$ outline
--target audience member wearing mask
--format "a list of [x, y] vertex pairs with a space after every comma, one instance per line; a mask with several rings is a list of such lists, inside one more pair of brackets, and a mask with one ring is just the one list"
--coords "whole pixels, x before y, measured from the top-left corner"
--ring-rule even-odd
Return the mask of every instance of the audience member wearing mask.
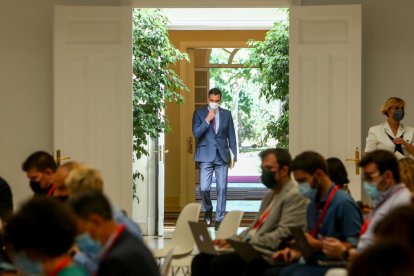
[[147, 275], [145, 276], [159, 275], [159, 271], [155, 261], [151, 253], [142, 240], [129, 232], [124, 225], [116, 223], [113, 219], [111, 206], [108, 200], [101, 192], [94, 190], [84, 191], [73, 195], [69, 201], [70, 206], [77, 218], [79, 235], [76, 240], [77, 245], [81, 250], [86, 251], [99, 256], [99, 266], [96, 276], [107, 276], [120, 275], [126, 276]]
[[365, 153], [371, 152], [375, 150], [387, 150], [395, 154], [398, 160], [405, 157], [414, 157], [414, 128], [403, 124], [401, 122], [405, 114], [404, 110], [405, 106], [405, 101], [396, 97], [391, 97], [382, 105], [380, 111], [388, 118], [385, 122], [370, 128], [366, 140]]
[[22, 169], [26, 174], [29, 180], [30, 180], [29, 184], [31, 188], [35, 195], [43, 195], [52, 196], [54, 191], [55, 187], [52, 183], [53, 176], [57, 168], [57, 165], [52, 155], [46, 152], [42, 151], [37, 151], [29, 156], [22, 165]]
[[[307, 151], [298, 155], [293, 161], [291, 169], [297, 182], [302, 186], [309, 187], [314, 190], [312, 197], [307, 209], [307, 231], [305, 235], [310, 245], [315, 252], [316, 259], [323, 260], [329, 259], [322, 251], [322, 238], [327, 236], [334, 237], [341, 241], [349, 247], [356, 245], [362, 223], [362, 216], [358, 207], [349, 195], [332, 182], [328, 174], [328, 170], [326, 161], [320, 154], [311, 151]], [[300, 259], [299, 263], [295, 263], [285, 267], [274, 267], [265, 272], [265, 275], [323, 275], [331, 267], [326, 267], [305, 264], [299, 251], [293, 247], [286, 247], [285, 249], [277, 251], [272, 257], [276, 260], [280, 260], [289, 263], [296, 262]]]
[[399, 166], [396, 157], [391, 152], [384, 150], [379, 150], [366, 154], [361, 161], [360, 165], [363, 169], [364, 178], [363, 188], [373, 201], [373, 211], [366, 219], [360, 231], [360, 238], [356, 249], [344, 246], [341, 242], [333, 238], [326, 238], [324, 241], [324, 253], [338, 259], [347, 260], [352, 259], [357, 255], [368, 247], [374, 244], [375, 240], [375, 229], [378, 223], [382, 221], [386, 215], [396, 208], [402, 206], [411, 204], [411, 192], [400, 180]]
[[[65, 201], [73, 195], [85, 190], [95, 190], [103, 192], [104, 183], [100, 172], [96, 170], [78, 162], [69, 162], [60, 166], [56, 172], [53, 181], [56, 187], [54, 196], [60, 200]], [[98, 268], [98, 262], [97, 255], [92, 253], [91, 251], [86, 250], [85, 252], [79, 251], [74, 255], [75, 262], [83, 267], [92, 275], [96, 273]], [[112, 214], [116, 223], [125, 225], [127, 230], [138, 238], [142, 239], [142, 233], [140, 227], [122, 212], [113, 207], [112, 208]]]
[[14, 262], [18, 270], [20, 275], [74, 276], [85, 276], [89, 274], [80, 267], [72, 263], [72, 259], [67, 253], [73, 244], [77, 231], [76, 223], [74, 218], [67, 208], [53, 198], [43, 197], [35, 197], [23, 205], [19, 211], [12, 216], [5, 228], [5, 242], [11, 245], [12, 252], [14, 252]]
[[[270, 190], [264, 197], [261, 204], [260, 209], [255, 220], [248, 228], [238, 235], [230, 237], [230, 239], [249, 242], [257, 250], [263, 254], [263, 257], [249, 264], [245, 263], [237, 253], [230, 253], [217, 256], [202, 254], [195, 256], [192, 263], [192, 275], [260, 275], [263, 270], [269, 267], [271, 262], [270, 258], [271, 254], [281, 246], [288, 237], [292, 236], [288, 227], [299, 227], [304, 228], [306, 224], [306, 209], [307, 201], [299, 192], [297, 187], [290, 178], [290, 174], [291, 156], [285, 149], [269, 149], [260, 153], [262, 173], [262, 182]], [[214, 243], [221, 247], [230, 247], [230, 244], [225, 240], [215, 240]]]

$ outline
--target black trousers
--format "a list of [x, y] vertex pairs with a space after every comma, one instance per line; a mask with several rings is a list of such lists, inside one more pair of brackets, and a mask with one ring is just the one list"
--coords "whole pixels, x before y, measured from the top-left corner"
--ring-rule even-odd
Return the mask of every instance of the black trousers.
[[267, 269], [271, 267], [264, 259], [260, 258], [248, 263], [241, 259], [241, 257], [236, 253], [229, 253], [220, 255], [199, 254], [193, 258], [191, 267], [192, 275], [197, 276], [221, 276], [219, 275], [228, 276], [235, 276], [248, 275], [255, 276], [260, 275]]

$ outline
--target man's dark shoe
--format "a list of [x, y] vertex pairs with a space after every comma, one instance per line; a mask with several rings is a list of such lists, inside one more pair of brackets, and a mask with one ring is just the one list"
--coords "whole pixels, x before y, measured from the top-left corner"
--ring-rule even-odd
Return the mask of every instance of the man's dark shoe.
[[216, 232], [217, 230], [218, 232], [219, 227], [221, 223], [221, 221], [216, 221], [214, 227]]
[[204, 222], [205, 222], [207, 227], [212, 225], [212, 211], [206, 211], [204, 217]]

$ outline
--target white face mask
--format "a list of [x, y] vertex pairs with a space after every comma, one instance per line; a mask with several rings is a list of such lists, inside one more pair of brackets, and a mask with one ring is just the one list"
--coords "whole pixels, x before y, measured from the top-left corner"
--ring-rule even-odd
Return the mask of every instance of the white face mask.
[[210, 109], [215, 110], [219, 107], [219, 104], [214, 102], [209, 102], [209, 105]]

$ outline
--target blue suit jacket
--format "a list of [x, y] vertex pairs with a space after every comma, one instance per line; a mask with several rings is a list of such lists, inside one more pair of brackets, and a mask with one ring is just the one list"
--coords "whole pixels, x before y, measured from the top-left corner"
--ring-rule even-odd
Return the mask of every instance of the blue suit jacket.
[[205, 119], [209, 111], [207, 106], [197, 109], [194, 113], [192, 123], [192, 130], [197, 142], [195, 157], [195, 162], [213, 162], [215, 158], [217, 148], [220, 153], [222, 159], [228, 163], [230, 159], [230, 154], [229, 147], [234, 155], [234, 161], [237, 161], [237, 146], [233, 120], [230, 111], [221, 108], [217, 109], [220, 113], [219, 118], [219, 128], [216, 135], [214, 132], [213, 128]]

